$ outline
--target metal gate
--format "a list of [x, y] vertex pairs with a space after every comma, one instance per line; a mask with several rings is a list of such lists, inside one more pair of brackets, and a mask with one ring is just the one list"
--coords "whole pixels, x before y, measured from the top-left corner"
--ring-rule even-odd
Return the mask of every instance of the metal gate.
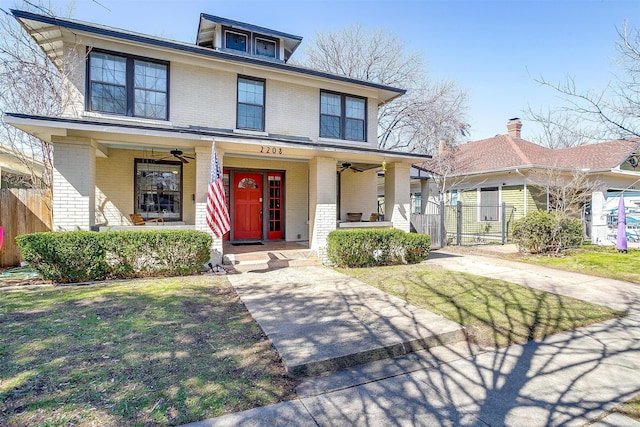
[[515, 207], [504, 203], [497, 205], [485, 205], [465, 204], [459, 202], [453, 205], [430, 203], [427, 208], [425, 214], [412, 214], [411, 219], [411, 224], [416, 233], [431, 235], [433, 248], [440, 248], [450, 244], [457, 245], [504, 244], [509, 241], [512, 232], [511, 228], [514, 220]]

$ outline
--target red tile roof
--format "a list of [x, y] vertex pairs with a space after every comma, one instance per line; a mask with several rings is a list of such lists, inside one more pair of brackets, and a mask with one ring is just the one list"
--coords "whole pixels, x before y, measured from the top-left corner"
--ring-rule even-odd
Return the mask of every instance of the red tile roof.
[[[456, 166], [456, 174], [472, 174], [521, 167], [554, 167], [576, 169], [609, 170], [618, 166], [624, 162], [628, 156], [638, 149], [640, 145], [640, 138], [613, 140], [600, 143], [588, 144], [570, 148], [556, 149], [547, 148], [519, 138], [514, 138], [509, 135], [497, 135], [491, 138], [470, 142], [457, 146], [454, 155]], [[438, 170], [435, 166], [438, 155], [434, 155], [434, 159], [423, 164], [423, 168]]]

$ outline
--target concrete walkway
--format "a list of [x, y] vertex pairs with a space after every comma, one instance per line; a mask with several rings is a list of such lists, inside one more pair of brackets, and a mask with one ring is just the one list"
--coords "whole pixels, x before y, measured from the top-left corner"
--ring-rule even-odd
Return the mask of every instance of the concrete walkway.
[[462, 326], [443, 317], [409, 304], [399, 298], [392, 296], [352, 278], [321, 266], [307, 266], [296, 268], [285, 268], [227, 276], [241, 299], [278, 351], [290, 375], [315, 375], [369, 362], [394, 357], [422, 349], [465, 340], [465, 334]]
[[637, 422], [616, 414], [607, 414], [612, 408], [640, 393], [640, 285], [576, 274], [476, 255], [458, 255], [438, 250], [426, 263], [453, 270], [502, 279], [628, 311], [630, 316], [555, 335], [546, 339], [492, 351], [482, 351], [461, 342], [342, 370], [332, 374], [311, 378], [299, 386], [296, 400], [195, 423], [191, 426], [256, 426], [260, 425], [331, 426], [459, 426], [546, 426], [553, 425], [640, 426]]

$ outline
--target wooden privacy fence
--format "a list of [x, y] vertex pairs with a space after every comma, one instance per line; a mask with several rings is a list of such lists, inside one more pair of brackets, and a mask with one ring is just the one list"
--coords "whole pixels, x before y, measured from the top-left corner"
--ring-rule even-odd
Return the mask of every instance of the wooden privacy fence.
[[15, 241], [15, 237], [22, 234], [44, 231], [52, 231], [51, 195], [49, 191], [32, 189], [13, 189], [5, 188], [0, 190], [0, 224], [3, 228], [4, 235], [3, 244], [0, 250], [0, 266], [4, 267], [20, 265], [21, 259]]

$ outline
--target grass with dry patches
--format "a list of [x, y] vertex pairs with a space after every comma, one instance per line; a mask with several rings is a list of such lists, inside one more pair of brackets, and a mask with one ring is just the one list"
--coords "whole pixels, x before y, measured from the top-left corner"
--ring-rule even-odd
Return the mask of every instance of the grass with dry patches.
[[140, 425], [176, 425], [286, 400], [292, 397], [295, 381], [287, 377], [278, 355], [224, 277], [202, 276], [128, 281], [91, 285], [3, 291], [0, 299], [0, 425], [27, 426], [99, 425], [103, 426]]
[[405, 265], [368, 269], [345, 269], [339, 270], [388, 293], [399, 297], [412, 304], [439, 314], [466, 327], [471, 339], [482, 345], [498, 347], [514, 343], [522, 343], [559, 332], [621, 316], [624, 314], [611, 309], [572, 298], [544, 292], [499, 280], [446, 270], [424, 265]]

